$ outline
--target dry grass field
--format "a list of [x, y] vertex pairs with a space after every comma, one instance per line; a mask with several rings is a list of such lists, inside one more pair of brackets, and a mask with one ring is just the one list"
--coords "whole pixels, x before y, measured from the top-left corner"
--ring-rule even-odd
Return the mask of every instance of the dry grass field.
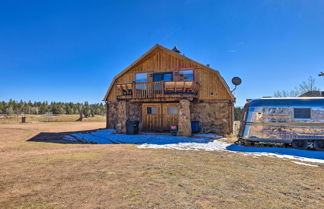
[[102, 128], [105, 124], [101, 122], [64, 122], [58, 123], [0, 124], [0, 208], [147, 208], [292, 208], [324, 208], [324, 167], [309, 167], [298, 165], [286, 160], [264, 157], [252, 157], [238, 153], [224, 152], [189, 151], [138, 149], [135, 145], [62, 144], [56, 143], [32, 142], [26, 141], [41, 132], [60, 132]]
[[[68, 115], [64, 114], [60, 115], [33, 115], [25, 114], [26, 119], [26, 123], [30, 123], [49, 122], [73, 122], [78, 120], [80, 115], [76, 114]], [[13, 115], [9, 116], [0, 114], [0, 124], [10, 124], [21, 123], [21, 120], [22, 116], [17, 115]], [[106, 118], [103, 116], [96, 115], [95, 117], [83, 118], [83, 121], [88, 122], [104, 122]]]

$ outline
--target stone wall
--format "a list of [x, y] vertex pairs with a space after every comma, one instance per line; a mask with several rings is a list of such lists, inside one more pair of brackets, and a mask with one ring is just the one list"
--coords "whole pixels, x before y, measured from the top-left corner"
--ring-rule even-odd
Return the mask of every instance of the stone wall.
[[127, 112], [127, 102], [125, 101], [120, 101], [116, 102], [110, 103], [108, 105], [108, 116], [107, 127], [113, 129], [117, 129], [115, 130], [119, 133], [125, 133], [126, 131]]
[[186, 100], [180, 100], [179, 104], [179, 108], [178, 115], [179, 113], [178, 131], [178, 135], [183, 136], [191, 136], [192, 131], [191, 126], [191, 122], [190, 105], [190, 101]]
[[194, 121], [199, 121], [201, 125], [201, 132], [204, 133], [215, 133], [222, 136], [226, 135], [231, 133], [232, 130], [229, 128], [231, 123], [230, 120], [233, 118], [230, 118], [230, 114], [232, 114], [230, 111], [230, 106], [229, 108], [228, 102], [192, 102], [190, 106], [191, 116], [191, 120]]
[[[119, 101], [117, 102], [112, 102], [108, 104], [108, 113], [107, 124], [107, 128], [114, 129], [119, 133], [126, 133], [126, 121], [129, 120], [141, 120], [141, 103], [132, 103], [124, 101]], [[141, 122], [140, 124], [140, 129], [141, 127]]]
[[142, 120], [141, 122], [142, 114], [142, 103], [140, 103], [128, 102], [127, 105], [127, 116], [128, 120], [138, 120], [139, 122], [139, 128], [141, 131], [142, 127]]
[[[215, 133], [223, 136], [231, 133], [233, 128], [230, 128], [232, 122], [231, 109], [228, 102], [190, 102], [187, 100], [181, 100], [179, 103], [179, 125], [178, 123], [179, 131], [178, 135], [187, 136], [191, 136], [191, 121], [199, 121], [201, 125], [201, 133]], [[123, 101], [119, 101], [117, 102], [112, 102], [108, 104], [107, 127], [111, 129], [116, 129], [120, 133], [126, 133], [126, 120], [139, 120], [140, 122], [139, 127], [141, 131], [142, 125], [141, 121], [142, 109], [142, 104]]]

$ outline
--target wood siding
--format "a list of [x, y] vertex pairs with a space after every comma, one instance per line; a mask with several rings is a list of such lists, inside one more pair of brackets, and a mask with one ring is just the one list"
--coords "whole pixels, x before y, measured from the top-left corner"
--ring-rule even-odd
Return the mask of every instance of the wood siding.
[[210, 100], [208, 99], [217, 100], [229, 100], [230, 96], [220, 79], [221, 79], [217, 72], [213, 72], [209, 70], [205, 69], [199, 69], [200, 81], [200, 88], [198, 92], [198, 98], [201, 100]]
[[[143, 130], [150, 131], [155, 131], [157, 130], [162, 131], [169, 130], [171, 125], [178, 125], [178, 103], [143, 103], [142, 106], [142, 124]], [[147, 109], [148, 108], [156, 108], [156, 113], [154, 114], [148, 114]], [[176, 108], [176, 114], [172, 114], [171, 115], [167, 108]]]
[[[193, 61], [182, 56], [177, 55], [172, 52], [158, 48], [157, 48], [150, 53], [138, 62], [123, 74], [116, 79], [108, 95], [107, 100], [111, 102], [117, 100], [118, 93], [117, 84], [121, 84], [130, 83], [135, 80], [135, 73], [143, 72], [147, 73], [160, 72], [175, 72], [181, 70], [190, 69], [194, 70], [194, 80], [200, 83], [198, 94], [198, 99], [203, 100], [231, 100], [231, 96], [226, 87], [222, 81], [217, 71], [214, 71], [207, 67], [200, 65]], [[148, 80], [150, 83], [152, 78], [149, 77]]]

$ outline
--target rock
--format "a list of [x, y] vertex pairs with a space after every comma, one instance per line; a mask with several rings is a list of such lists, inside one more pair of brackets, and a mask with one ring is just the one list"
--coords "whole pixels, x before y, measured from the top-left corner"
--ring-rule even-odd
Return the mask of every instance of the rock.
[[129, 120], [139, 120], [140, 122], [141, 114], [141, 103], [132, 103], [124, 101], [120, 101], [116, 102], [112, 102], [108, 104], [108, 123], [107, 128], [115, 129], [119, 133], [126, 133], [126, 121]]
[[200, 121], [201, 125], [201, 132], [204, 133], [215, 133], [215, 134], [224, 136], [230, 132], [229, 125], [229, 110], [228, 103], [224, 101], [225, 102], [192, 102], [190, 106], [191, 114], [191, 119], [194, 121]]
[[190, 102], [187, 100], [180, 100], [179, 105], [179, 116], [178, 131], [178, 135], [183, 136], [191, 136], [192, 132], [191, 127], [191, 121], [190, 106]]

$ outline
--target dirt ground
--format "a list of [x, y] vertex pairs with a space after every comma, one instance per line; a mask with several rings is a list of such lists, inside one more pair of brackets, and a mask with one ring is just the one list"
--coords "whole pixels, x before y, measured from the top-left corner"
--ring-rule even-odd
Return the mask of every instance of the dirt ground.
[[[73, 122], [77, 121], [80, 117], [78, 114], [66, 115], [68, 114], [54, 115], [34, 115], [24, 114], [25, 119], [27, 124], [28, 123], [51, 122]], [[22, 120], [22, 115], [9, 115], [11, 116], [0, 114], [0, 124], [17, 124], [21, 122]], [[85, 122], [105, 122], [106, 118], [105, 116], [97, 115], [96, 116], [87, 118], [83, 118], [84, 123]]]
[[134, 145], [65, 144], [57, 143], [31, 142], [27, 140], [43, 132], [61, 132], [103, 128], [105, 123], [97, 122], [72, 122], [68, 123], [10, 124], [0, 124], [0, 208], [171, 208], [319, 208], [324, 208], [324, 167], [309, 167], [298, 165], [286, 160], [263, 157], [252, 157], [238, 153], [224, 152], [189, 151], [139, 149]]

